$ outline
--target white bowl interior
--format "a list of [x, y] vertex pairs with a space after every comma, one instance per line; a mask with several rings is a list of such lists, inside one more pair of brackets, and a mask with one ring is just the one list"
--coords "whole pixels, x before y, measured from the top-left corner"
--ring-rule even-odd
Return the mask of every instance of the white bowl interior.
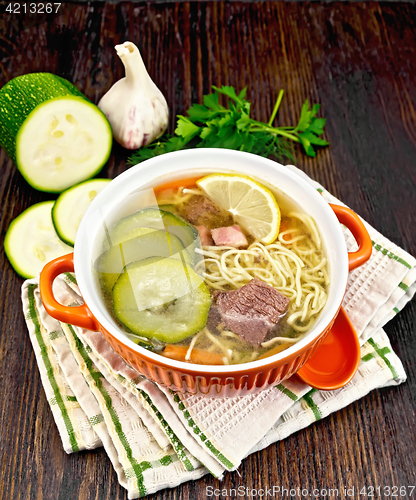
[[[121, 200], [124, 207], [129, 205], [128, 200], [136, 198], [131, 193], [145, 190], [174, 180], [183, 179], [214, 173], [238, 173], [250, 176], [260, 181], [272, 190], [283, 192], [299, 205], [302, 210], [312, 216], [319, 228], [329, 265], [330, 283], [327, 303], [308, 335], [290, 348], [269, 358], [239, 365], [215, 366], [204, 366], [204, 371], [208, 373], [235, 372], [255, 366], [267, 365], [273, 360], [280, 359], [298, 350], [318, 337], [336, 315], [344, 295], [348, 276], [348, 257], [344, 237], [339, 223], [334, 213], [320, 194], [306, 181], [291, 169], [272, 161], [252, 154], [222, 149], [194, 149], [163, 155], [144, 162], [122, 173], [100, 192], [91, 204], [80, 224], [76, 239], [74, 253], [75, 271], [80, 290], [87, 305], [100, 324], [122, 343], [152, 359], [161, 359], [158, 355], [143, 349], [134, 343], [122, 332], [104, 304], [96, 281], [92, 271], [93, 263], [97, 255], [97, 241], [102, 241], [103, 227], [103, 217], [108, 221], [116, 213], [120, 217], [119, 209]], [[197, 365], [171, 360], [167, 360], [172, 367], [192, 371]], [[133, 207], [130, 214], [138, 208]]]

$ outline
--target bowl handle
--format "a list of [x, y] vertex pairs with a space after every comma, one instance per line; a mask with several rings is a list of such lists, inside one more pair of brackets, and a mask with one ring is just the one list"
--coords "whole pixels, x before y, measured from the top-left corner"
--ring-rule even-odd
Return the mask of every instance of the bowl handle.
[[48, 314], [59, 321], [95, 331], [99, 329], [99, 325], [85, 304], [75, 307], [64, 306], [57, 302], [54, 296], [52, 287], [55, 278], [61, 273], [74, 271], [73, 253], [71, 253], [57, 258], [45, 265], [41, 272], [39, 280], [40, 295], [44, 306]]
[[357, 251], [348, 253], [349, 265], [349, 272], [362, 265], [371, 257], [372, 251], [372, 242], [370, 236], [363, 223], [357, 214], [347, 207], [333, 204], [329, 204], [338, 219], [340, 223], [344, 224], [352, 233], [359, 247]]

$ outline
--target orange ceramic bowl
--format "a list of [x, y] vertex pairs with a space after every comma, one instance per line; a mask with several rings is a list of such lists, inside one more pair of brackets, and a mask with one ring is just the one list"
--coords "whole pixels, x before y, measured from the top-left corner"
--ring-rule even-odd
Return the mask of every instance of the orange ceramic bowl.
[[[111, 346], [132, 366], [146, 377], [173, 390], [224, 396], [242, 395], [269, 387], [295, 374], [317, 350], [334, 322], [340, 309], [347, 283], [348, 272], [364, 263], [371, 255], [371, 240], [360, 219], [353, 211], [341, 206], [329, 205], [311, 185], [290, 169], [272, 161], [252, 154], [222, 149], [195, 149], [166, 154], [146, 161], [126, 171], [111, 182], [93, 201], [81, 222], [76, 239], [74, 253], [57, 259], [46, 265], [40, 276], [40, 290], [44, 305], [49, 314], [58, 320], [89, 329], [101, 331]], [[327, 303], [308, 335], [293, 346], [277, 354], [249, 363], [227, 366], [201, 365], [172, 360], [144, 349], [129, 340], [117, 324], [105, 306], [93, 270], [93, 263], [99, 252], [98, 243], [103, 237], [103, 216], [107, 221], [116, 213], [120, 214], [120, 206], [125, 207], [143, 191], [174, 181], [198, 177], [218, 172], [243, 174], [255, 178], [272, 190], [283, 192], [291, 198], [307, 213], [313, 217], [318, 226], [328, 260], [330, 281]], [[52, 284], [55, 277], [62, 272], [74, 271], [85, 304], [77, 308], [61, 306], [53, 297]], [[348, 254], [340, 222], [349, 228], [357, 241], [359, 250]]]

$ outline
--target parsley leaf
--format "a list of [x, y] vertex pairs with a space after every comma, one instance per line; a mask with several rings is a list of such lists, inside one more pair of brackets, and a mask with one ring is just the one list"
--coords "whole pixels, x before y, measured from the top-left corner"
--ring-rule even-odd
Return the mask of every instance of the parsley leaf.
[[189, 141], [194, 137], [200, 132], [201, 128], [196, 125], [190, 120], [184, 116], [178, 115], [179, 121], [178, 119], [177, 127], [175, 130], [175, 135], [183, 137], [184, 140]]

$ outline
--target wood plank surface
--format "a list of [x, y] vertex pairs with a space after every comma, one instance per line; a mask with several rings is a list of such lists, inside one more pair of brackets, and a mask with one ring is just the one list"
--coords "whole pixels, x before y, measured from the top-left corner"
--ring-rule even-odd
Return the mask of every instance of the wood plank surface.
[[[332, 145], [319, 151], [315, 159], [296, 151], [294, 163], [360, 214], [380, 232], [416, 256], [416, 7], [414, 3], [388, 2], [266, 2], [64, 3], [60, 15], [11, 15], [3, 12], [8, 2], [1, 2], [0, 35], [0, 86], [13, 77], [29, 72], [48, 71], [69, 79], [95, 103], [124, 72], [113, 45], [129, 40], [138, 44], [149, 73], [169, 101], [171, 132], [174, 128], [175, 117], [210, 90], [211, 85], [232, 85], [240, 89], [247, 86], [255, 118], [267, 121], [280, 88], [286, 90], [279, 115], [281, 125], [295, 124], [304, 99], [321, 104], [321, 114], [327, 118], [326, 137]], [[243, 498], [253, 498], [253, 491], [268, 487], [338, 489], [338, 496], [321, 494], [315, 498], [364, 498], [357, 493], [364, 487], [416, 485], [415, 416], [416, 382], [416, 308], [414, 299], [385, 328], [409, 376], [402, 386], [374, 391], [361, 400], [274, 445], [245, 459], [238, 472], [226, 473], [222, 483], [210, 476], [148, 496], [152, 499], [209, 499], [207, 488], [248, 488]], [[127, 499], [127, 492], [119, 486], [115, 472], [102, 449], [65, 455], [43, 390], [21, 310], [20, 297], [21, 278], [16, 275], [2, 252], [0, 258], [0, 364], [0, 498], [5, 499], [82, 500]], [[30, 188], [2, 150], [0, 154], [1, 239], [13, 219], [33, 203], [56, 198]], [[101, 176], [112, 178], [126, 169], [127, 151], [115, 144], [110, 159]], [[298, 493], [274, 498], [303, 498]]]

